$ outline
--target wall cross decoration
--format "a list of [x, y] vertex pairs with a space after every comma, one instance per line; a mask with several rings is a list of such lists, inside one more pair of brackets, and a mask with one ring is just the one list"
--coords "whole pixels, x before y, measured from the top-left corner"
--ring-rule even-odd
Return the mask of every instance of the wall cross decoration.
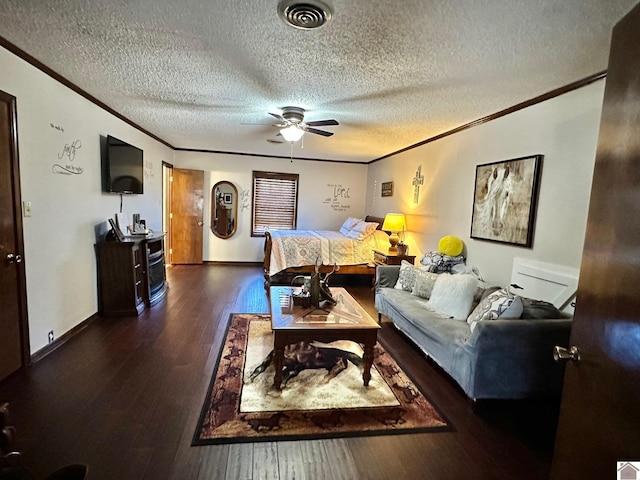
[[417, 204], [418, 202], [419, 204], [419, 190], [421, 185], [423, 185], [424, 181], [424, 177], [421, 173], [421, 166], [418, 166], [415, 177], [413, 179], [412, 184], [414, 187], [414, 198], [413, 202]]

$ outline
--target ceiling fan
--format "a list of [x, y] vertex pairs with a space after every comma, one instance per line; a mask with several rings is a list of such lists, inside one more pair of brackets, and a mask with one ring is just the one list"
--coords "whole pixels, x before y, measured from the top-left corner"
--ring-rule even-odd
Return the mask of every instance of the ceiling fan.
[[282, 114], [268, 113], [280, 122], [272, 125], [280, 128], [280, 135], [287, 141], [292, 143], [298, 141], [307, 132], [327, 137], [333, 136], [333, 132], [318, 129], [313, 127], [322, 126], [335, 126], [340, 124], [335, 120], [327, 120], [304, 122], [304, 114], [305, 110], [301, 108], [289, 106], [282, 108]]

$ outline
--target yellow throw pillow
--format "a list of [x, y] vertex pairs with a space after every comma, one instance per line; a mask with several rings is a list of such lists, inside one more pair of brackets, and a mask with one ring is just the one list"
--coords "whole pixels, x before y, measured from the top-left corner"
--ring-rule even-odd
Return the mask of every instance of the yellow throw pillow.
[[464, 245], [461, 239], [455, 236], [450, 235], [443, 237], [439, 240], [438, 246], [439, 252], [446, 255], [454, 257], [459, 255], [462, 253]]

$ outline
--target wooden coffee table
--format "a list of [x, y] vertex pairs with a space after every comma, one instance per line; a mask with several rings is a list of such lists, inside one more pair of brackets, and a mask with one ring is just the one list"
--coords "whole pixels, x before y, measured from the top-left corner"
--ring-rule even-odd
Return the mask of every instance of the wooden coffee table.
[[343, 287], [330, 287], [333, 297], [339, 302], [334, 306], [321, 303], [320, 307], [306, 307], [294, 305], [292, 294], [300, 291], [300, 287], [277, 287], [269, 288], [272, 326], [274, 338], [274, 354], [273, 361], [275, 369], [274, 387], [280, 391], [283, 377], [283, 363], [285, 346], [302, 341], [317, 341], [327, 343], [339, 340], [350, 340], [363, 345], [363, 382], [367, 387], [371, 378], [370, 369], [373, 362], [373, 349], [377, 340], [377, 332], [381, 327]]

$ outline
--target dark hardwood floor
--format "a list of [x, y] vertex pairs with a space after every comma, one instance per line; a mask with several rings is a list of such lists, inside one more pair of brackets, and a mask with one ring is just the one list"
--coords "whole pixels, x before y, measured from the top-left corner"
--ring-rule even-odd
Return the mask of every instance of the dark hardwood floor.
[[[492, 402], [476, 410], [458, 387], [386, 321], [378, 338], [454, 427], [451, 432], [308, 441], [280, 442], [191, 447], [191, 440], [230, 314], [237, 312], [268, 313], [268, 306], [260, 267], [248, 266], [201, 265], [168, 267], [169, 290], [165, 299], [138, 317], [98, 319], [49, 356], [0, 383], [0, 402], [10, 401], [11, 423], [17, 427], [15, 448], [23, 452], [25, 464], [40, 478], [63, 465], [77, 463], [89, 464], [89, 479], [309, 479], [397, 479], [548, 479], [559, 402]], [[348, 289], [375, 318], [372, 289], [367, 286], [355, 286]]]

